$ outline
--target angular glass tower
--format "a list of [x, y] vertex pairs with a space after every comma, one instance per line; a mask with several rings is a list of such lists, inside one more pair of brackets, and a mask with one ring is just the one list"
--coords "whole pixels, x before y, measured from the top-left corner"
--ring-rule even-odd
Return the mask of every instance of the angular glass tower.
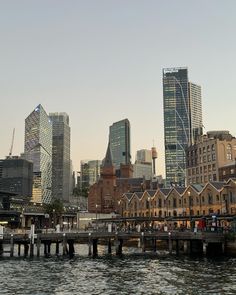
[[195, 84], [190, 83], [188, 79], [188, 68], [167, 68], [163, 70], [163, 96], [164, 118], [164, 129], [165, 153], [166, 181], [167, 185], [173, 184], [183, 186], [185, 185], [186, 165], [186, 148], [193, 143], [197, 136], [202, 134], [202, 117], [201, 94], [201, 87]]
[[120, 169], [120, 164], [129, 164], [131, 163], [130, 142], [130, 123], [128, 119], [124, 119], [124, 120], [119, 121], [112, 124], [109, 129], [109, 139], [110, 147], [112, 155], [112, 160], [114, 165], [117, 170]]
[[38, 105], [33, 111], [25, 120], [25, 133], [24, 156], [25, 158], [33, 162], [33, 189], [32, 198], [34, 202], [43, 203], [51, 203], [52, 172], [52, 125], [50, 120], [47, 114], [41, 105]]
[[60, 199], [62, 201], [69, 201], [70, 191], [70, 176], [71, 178], [70, 171], [70, 135], [69, 116], [65, 113], [50, 113], [49, 116], [52, 123], [52, 197], [56, 199]]

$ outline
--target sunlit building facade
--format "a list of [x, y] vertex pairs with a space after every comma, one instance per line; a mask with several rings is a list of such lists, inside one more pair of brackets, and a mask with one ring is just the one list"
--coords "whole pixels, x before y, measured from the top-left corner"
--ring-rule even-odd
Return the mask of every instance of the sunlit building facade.
[[42, 105], [38, 105], [32, 112], [25, 120], [25, 132], [24, 153], [24, 157], [28, 160], [33, 161], [33, 189], [32, 200], [37, 203], [51, 203], [52, 175], [52, 124], [47, 114], [43, 108]]

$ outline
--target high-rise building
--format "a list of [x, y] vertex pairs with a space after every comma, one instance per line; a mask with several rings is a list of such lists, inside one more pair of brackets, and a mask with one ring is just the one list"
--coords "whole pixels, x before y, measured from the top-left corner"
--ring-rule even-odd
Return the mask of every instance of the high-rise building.
[[52, 123], [52, 198], [61, 200], [69, 202], [70, 190], [70, 180], [71, 176], [70, 169], [70, 135], [69, 116], [65, 113], [50, 113], [49, 117]]
[[81, 167], [80, 184], [80, 188], [88, 189], [89, 187], [99, 180], [100, 174], [100, 170], [102, 162], [103, 161], [97, 160], [89, 160], [87, 161], [81, 161]]
[[51, 203], [52, 176], [52, 124], [47, 114], [43, 108], [42, 105], [38, 105], [32, 112], [25, 120], [25, 133], [24, 154], [23, 156], [28, 160], [33, 161], [33, 188], [32, 201], [40, 203]]
[[14, 156], [12, 157], [7, 157], [6, 159], [0, 160], [0, 190], [11, 192], [15, 193], [22, 197], [25, 197], [29, 199], [32, 197], [32, 193], [33, 171], [33, 163], [24, 159]]
[[195, 84], [189, 82], [188, 75], [188, 68], [167, 68], [163, 70], [163, 94], [164, 116], [165, 156], [166, 178], [167, 185], [173, 184], [182, 186], [185, 185], [186, 175], [186, 148], [194, 142], [198, 136], [202, 134], [202, 117], [201, 94], [201, 87]]
[[112, 161], [114, 165], [116, 170], [119, 170], [121, 164], [129, 165], [131, 162], [131, 157], [130, 136], [130, 123], [128, 119], [124, 119], [124, 120], [119, 121], [112, 124], [109, 129], [109, 139], [110, 147], [112, 155]]

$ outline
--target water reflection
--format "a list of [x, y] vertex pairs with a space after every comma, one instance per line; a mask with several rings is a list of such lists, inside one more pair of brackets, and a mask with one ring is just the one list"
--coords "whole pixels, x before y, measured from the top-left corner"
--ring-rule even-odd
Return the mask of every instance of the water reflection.
[[184, 256], [178, 257], [163, 255], [159, 256], [155, 255], [150, 255], [134, 254], [133, 248], [124, 249], [125, 255], [119, 258], [115, 256], [105, 255], [107, 249], [103, 247], [99, 247], [98, 251], [101, 255], [97, 258], [87, 258], [87, 245], [80, 245], [76, 252], [81, 254], [70, 260], [60, 257], [26, 259], [20, 258], [10, 259], [6, 257], [0, 260], [0, 267], [1, 271], [0, 282], [0, 294], [32, 294], [36, 295], [53, 294], [87, 294], [91, 295], [102, 294], [122, 294], [120, 295], [140, 294], [236, 294], [236, 275], [235, 258], [206, 259], [206, 258], [195, 259]]

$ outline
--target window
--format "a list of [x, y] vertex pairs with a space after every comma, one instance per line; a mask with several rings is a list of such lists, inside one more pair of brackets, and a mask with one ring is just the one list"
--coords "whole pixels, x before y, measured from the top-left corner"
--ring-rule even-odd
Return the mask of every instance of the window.
[[228, 144], [227, 147], [227, 155], [226, 156], [227, 160], [232, 160], [232, 148], [230, 144]]

